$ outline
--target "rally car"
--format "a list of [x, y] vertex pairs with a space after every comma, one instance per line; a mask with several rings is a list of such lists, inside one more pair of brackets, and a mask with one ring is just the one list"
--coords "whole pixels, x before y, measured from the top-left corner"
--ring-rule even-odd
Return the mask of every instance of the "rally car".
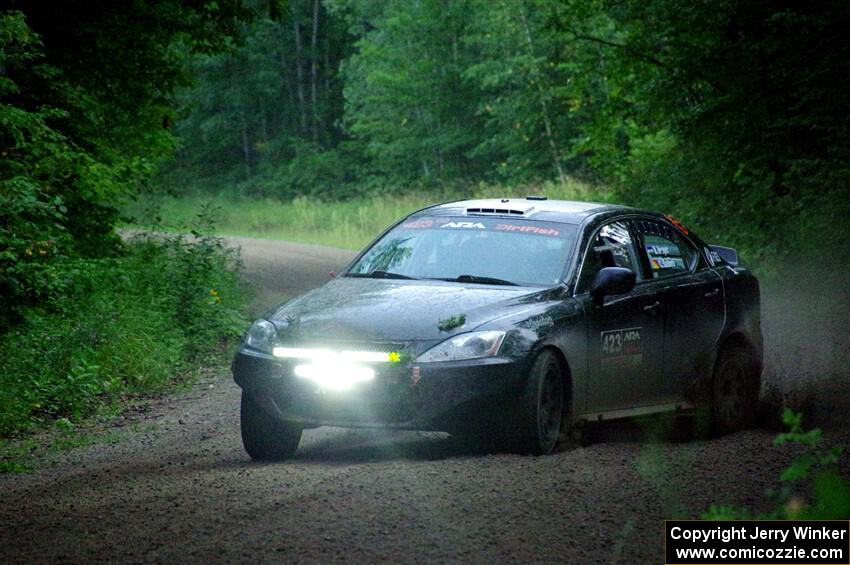
[[745, 428], [753, 419], [759, 392], [763, 353], [758, 281], [730, 248], [707, 244], [673, 217], [630, 207], [529, 197], [451, 202], [424, 208], [398, 221], [361, 252], [341, 274], [321, 287], [270, 310], [249, 329], [232, 365], [234, 378], [242, 389], [241, 429], [244, 448], [254, 459], [283, 459], [294, 455], [304, 429], [320, 426], [367, 427], [432, 430], [489, 438], [504, 448], [542, 455], [553, 450], [575, 425], [666, 412], [703, 415], [717, 433]]

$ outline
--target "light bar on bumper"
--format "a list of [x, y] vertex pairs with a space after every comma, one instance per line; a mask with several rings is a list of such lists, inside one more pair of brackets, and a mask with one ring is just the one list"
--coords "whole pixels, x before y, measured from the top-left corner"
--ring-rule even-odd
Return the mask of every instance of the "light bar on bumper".
[[273, 347], [273, 355], [278, 358], [305, 361], [294, 366], [293, 372], [296, 377], [312, 381], [322, 389], [339, 391], [347, 389], [357, 384], [373, 380], [375, 376], [375, 369], [365, 365], [371, 363], [391, 363], [400, 361], [400, 354], [394, 351], [390, 352], [348, 350], [336, 351], [325, 348], [295, 347]]
[[297, 377], [313, 381], [321, 388], [331, 390], [345, 390], [359, 383], [370, 381], [375, 378], [375, 372], [372, 368], [360, 365], [342, 362], [328, 361], [320, 361], [311, 363], [295, 365], [294, 373]]
[[336, 361], [347, 362], [381, 363], [400, 362], [400, 356], [398, 352], [356, 351], [344, 351], [336, 352], [328, 349], [320, 348], [307, 348], [273, 347], [273, 355], [280, 358], [299, 359], [328, 362]]

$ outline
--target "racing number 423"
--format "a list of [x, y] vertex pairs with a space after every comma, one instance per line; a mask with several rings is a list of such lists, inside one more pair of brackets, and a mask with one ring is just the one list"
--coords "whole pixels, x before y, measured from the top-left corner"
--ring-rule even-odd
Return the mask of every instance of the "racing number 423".
[[641, 353], [641, 348], [642, 328], [638, 327], [601, 332], [601, 349], [603, 356], [635, 355]]
[[602, 334], [602, 353], [606, 355], [616, 355], [622, 351], [623, 341], [623, 337], [622, 332], [616, 331], [618, 332], [607, 332]]

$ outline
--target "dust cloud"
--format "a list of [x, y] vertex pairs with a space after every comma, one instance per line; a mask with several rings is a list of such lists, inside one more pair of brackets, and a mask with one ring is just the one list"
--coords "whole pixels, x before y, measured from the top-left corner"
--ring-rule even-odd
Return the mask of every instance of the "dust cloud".
[[804, 412], [806, 424], [829, 427], [847, 423], [850, 418], [850, 281], [850, 275], [840, 268], [826, 273], [823, 264], [815, 268], [807, 266], [805, 262], [788, 263], [774, 274], [762, 275], [762, 326], [765, 342], [765, 364], [762, 393], [766, 415], [775, 422], [781, 406], [785, 405]]

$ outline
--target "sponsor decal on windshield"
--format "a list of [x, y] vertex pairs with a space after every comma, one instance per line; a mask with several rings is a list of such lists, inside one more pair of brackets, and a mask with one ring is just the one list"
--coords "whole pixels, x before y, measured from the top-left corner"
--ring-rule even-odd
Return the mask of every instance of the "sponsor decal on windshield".
[[493, 221], [489, 219], [485, 221], [472, 221], [452, 219], [442, 220], [431, 218], [417, 218], [402, 223], [400, 227], [404, 229], [439, 229], [478, 230], [508, 232], [512, 232], [553, 237], [558, 237], [563, 235], [562, 231], [548, 225], [542, 225], [523, 222], [510, 223]]
[[431, 219], [417, 219], [402, 224], [401, 228], [414, 229], [425, 229], [432, 228], [435, 222]]
[[496, 225], [494, 229], [498, 231], [512, 231], [526, 233], [532, 233], [538, 235], [558, 236], [560, 232], [553, 228], [548, 228], [531, 225], [527, 225], [505, 224], [501, 223]]
[[439, 226], [442, 228], [449, 228], [472, 229], [486, 229], [483, 223], [477, 222], [449, 222]]

